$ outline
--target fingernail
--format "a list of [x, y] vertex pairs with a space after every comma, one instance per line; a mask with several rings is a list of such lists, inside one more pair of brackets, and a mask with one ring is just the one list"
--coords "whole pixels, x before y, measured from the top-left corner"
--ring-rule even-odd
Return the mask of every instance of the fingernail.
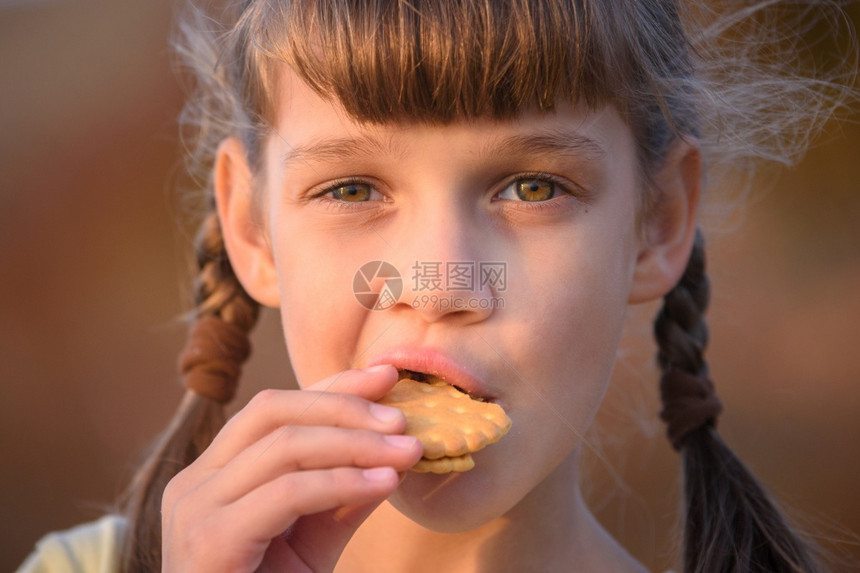
[[388, 364], [382, 364], [374, 366], [363, 369], [367, 373], [376, 373], [384, 371], [388, 369], [392, 368], [392, 366]]
[[402, 449], [412, 449], [415, 445], [417, 441], [416, 437], [404, 435], [385, 435], [384, 438], [386, 442], [395, 447]]
[[376, 403], [370, 403], [369, 410], [372, 416], [378, 420], [385, 423], [389, 423], [398, 419], [403, 416], [402, 412], [396, 408], [386, 406]]
[[366, 469], [361, 473], [365, 479], [369, 481], [390, 481], [396, 479], [396, 472], [391, 467], [380, 467], [378, 468]]

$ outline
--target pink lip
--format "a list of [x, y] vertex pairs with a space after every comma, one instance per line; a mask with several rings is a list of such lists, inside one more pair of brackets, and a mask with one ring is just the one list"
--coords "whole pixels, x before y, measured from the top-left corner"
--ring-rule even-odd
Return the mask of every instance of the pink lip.
[[474, 396], [479, 397], [491, 403], [494, 397], [490, 388], [479, 378], [470, 373], [467, 369], [456, 362], [440, 351], [426, 348], [416, 349], [401, 348], [387, 351], [375, 356], [368, 362], [367, 367], [383, 364], [390, 364], [399, 370], [405, 369], [434, 375]]

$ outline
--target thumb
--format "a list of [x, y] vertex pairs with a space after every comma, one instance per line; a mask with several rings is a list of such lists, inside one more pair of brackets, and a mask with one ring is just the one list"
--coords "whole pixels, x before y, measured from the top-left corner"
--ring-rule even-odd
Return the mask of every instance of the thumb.
[[384, 500], [379, 500], [364, 504], [344, 506], [327, 511], [302, 517], [295, 524], [289, 533], [289, 542], [298, 556], [315, 572], [332, 571], [345, 547], [357, 529]]
[[388, 392], [398, 382], [398, 370], [391, 365], [383, 364], [359, 370], [347, 370], [328, 377], [306, 388], [306, 390], [343, 393], [356, 395], [371, 401], [376, 401]]

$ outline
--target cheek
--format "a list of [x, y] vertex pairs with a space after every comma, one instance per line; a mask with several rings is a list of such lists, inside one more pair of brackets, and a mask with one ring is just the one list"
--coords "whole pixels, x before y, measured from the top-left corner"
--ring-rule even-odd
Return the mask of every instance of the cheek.
[[354, 345], [365, 311], [357, 302], [352, 291], [353, 277], [360, 263], [347, 251], [339, 250], [336, 243], [317, 240], [311, 243], [302, 240], [301, 226], [292, 226], [293, 231], [279, 233], [276, 239], [275, 251], [281, 300], [281, 318], [288, 351], [299, 383], [304, 386], [350, 366], [354, 355]]
[[524, 298], [522, 323], [530, 334], [526, 336], [527, 351], [521, 354], [535, 373], [535, 380], [547, 380], [544, 390], [546, 403], [565, 408], [565, 418], [585, 430], [600, 403], [612, 371], [625, 315], [634, 258], [631, 237], [616, 230], [613, 234], [585, 228], [582, 233], [568, 239], [569, 248], [559, 249], [552, 261], [526, 265], [522, 273]]

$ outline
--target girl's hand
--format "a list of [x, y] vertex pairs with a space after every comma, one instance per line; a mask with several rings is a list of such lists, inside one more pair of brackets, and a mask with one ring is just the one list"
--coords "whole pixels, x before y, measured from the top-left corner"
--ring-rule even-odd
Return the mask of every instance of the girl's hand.
[[208, 449], [169, 483], [162, 499], [163, 571], [331, 571], [352, 534], [374, 508], [395, 490], [399, 481], [397, 473], [410, 467], [421, 457], [421, 447], [415, 438], [401, 435], [406, 423], [401, 411], [373, 403], [396, 383], [397, 371], [389, 365], [362, 370], [349, 370], [324, 380], [304, 391], [263, 390], [225, 425]]

